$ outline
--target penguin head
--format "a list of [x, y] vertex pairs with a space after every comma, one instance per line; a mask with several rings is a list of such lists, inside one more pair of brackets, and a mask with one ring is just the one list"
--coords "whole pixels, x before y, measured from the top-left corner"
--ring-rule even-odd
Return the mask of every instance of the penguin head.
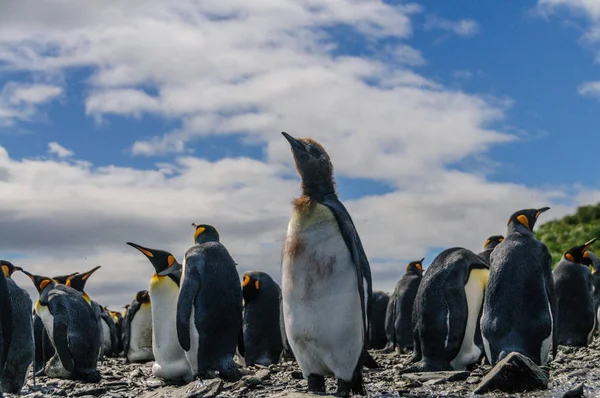
[[582, 245], [576, 246], [569, 249], [563, 254], [563, 258], [571, 262], [581, 264], [588, 266], [593, 266], [592, 260], [589, 255], [587, 251], [597, 240], [599, 238], [594, 238]]
[[422, 274], [423, 270], [423, 268], [422, 264], [424, 260], [424, 258], [421, 259], [421, 260], [410, 262], [406, 267], [406, 272], [413, 271], [411, 272], [415, 272], [419, 274]]
[[147, 290], [142, 290], [138, 292], [137, 292], [135, 300], [140, 303], [150, 303], [150, 299], [149, 294]]
[[53, 277], [52, 279], [54, 279], [57, 283], [65, 285], [67, 281], [69, 278], [78, 274], [78, 272], [76, 272], [71, 274], [65, 275], [61, 275]]
[[530, 234], [533, 234], [533, 230], [538, 217], [546, 211], [550, 209], [550, 207], [544, 207], [539, 209], [524, 209], [516, 212], [512, 214], [507, 223], [509, 233], [510, 232], [518, 232]]
[[590, 260], [592, 268], [593, 268], [593, 273], [599, 272], [600, 268], [600, 259], [594, 252], [587, 250], [584, 254], [585, 258]]
[[333, 176], [333, 166], [328, 154], [321, 144], [311, 138], [295, 138], [283, 131], [282, 134], [290, 144], [292, 153], [294, 157], [296, 168], [302, 180], [302, 187], [305, 194], [316, 193], [326, 194], [335, 192], [335, 184]]
[[157, 274], [167, 269], [177, 263], [175, 257], [170, 253], [166, 251], [144, 247], [131, 242], [127, 242], [127, 244], [137, 249], [146, 256], [153, 266]]
[[17, 271], [22, 271], [21, 267], [14, 266], [11, 262], [3, 260], [0, 260], [0, 265], [4, 273], [5, 277], [11, 277], [12, 274]]
[[102, 266], [98, 266], [82, 274], [78, 273], [68, 277], [65, 285], [69, 286], [78, 291], [83, 292], [88, 278], [97, 270]]
[[260, 279], [260, 275], [254, 272], [247, 272], [243, 275], [242, 288], [242, 293], [244, 301], [247, 302], [254, 300], [258, 297], [261, 286]]
[[50, 289], [54, 287], [58, 283], [51, 278], [44, 276], [38, 275], [34, 275], [24, 270], [20, 270], [31, 279], [38, 292], [41, 296], [46, 289]]
[[484, 244], [484, 250], [487, 249], [492, 249], [494, 248], [504, 240], [504, 237], [501, 235], [495, 235], [489, 237]]
[[219, 235], [217, 231], [213, 226], [206, 224], [200, 224], [192, 223], [192, 225], [195, 229], [194, 240], [195, 244], [201, 244], [207, 242], [219, 242]]

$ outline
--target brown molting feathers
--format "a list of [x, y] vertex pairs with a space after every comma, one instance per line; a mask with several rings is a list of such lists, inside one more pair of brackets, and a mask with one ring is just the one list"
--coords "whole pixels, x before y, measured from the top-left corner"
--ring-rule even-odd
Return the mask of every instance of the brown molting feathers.
[[303, 195], [293, 200], [292, 203], [296, 212], [302, 212], [306, 210], [311, 207], [313, 203], [312, 199], [308, 196], [307, 195]]

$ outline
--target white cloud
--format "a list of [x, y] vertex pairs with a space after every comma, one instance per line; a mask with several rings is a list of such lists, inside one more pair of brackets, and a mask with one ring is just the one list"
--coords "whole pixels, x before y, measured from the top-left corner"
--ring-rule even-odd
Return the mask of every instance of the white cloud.
[[[242, 2], [227, 0], [164, 2], [158, 1], [94, 2], [8, 2], [0, 15], [0, 61], [7, 70], [64, 76], [65, 85], [72, 84], [68, 70], [84, 66], [89, 73], [84, 80], [85, 112], [92, 117], [140, 117], [151, 114], [177, 121], [181, 127], [131, 144], [133, 155], [176, 154], [175, 159], [149, 170], [113, 166], [101, 167], [71, 158], [14, 160], [0, 147], [0, 245], [0, 252], [27, 254], [15, 262], [31, 271], [53, 275], [103, 266], [90, 282], [90, 292], [105, 304], [126, 304], [139, 289], [146, 287], [153, 270], [142, 255], [124, 244], [128, 241], [171, 251], [180, 259], [192, 242], [191, 221], [214, 224], [239, 265], [239, 270], [262, 269], [279, 279], [280, 253], [294, 196], [299, 192], [288, 143], [280, 135], [281, 130], [297, 136], [312, 136], [323, 144], [333, 159], [336, 175], [384, 180], [393, 186], [394, 192], [345, 202], [356, 223], [370, 259], [387, 258], [391, 262], [372, 264], [376, 289], [390, 290], [404, 270], [404, 261], [421, 258], [433, 246], [459, 245], [478, 250], [489, 235], [503, 232], [508, 215], [522, 207], [552, 205], [550, 217], [563, 214], [569, 208], [552, 204], [563, 196], [551, 190], [488, 181], [484, 175], [454, 172], [448, 166], [483, 155], [494, 145], [510, 143], [518, 138], [498, 128], [510, 103], [452, 90], [413, 70], [426, 62], [422, 53], [403, 42], [412, 35], [411, 15], [422, 10], [414, 5], [393, 6], [380, 1], [348, 0], [298, 2], [293, 0]], [[264, 145], [263, 160], [227, 158], [213, 162], [187, 155], [189, 141], [213, 134], [238, 134]], [[368, 51], [360, 57], [346, 54], [336, 28], [353, 29]], [[476, 24], [467, 20], [440, 27], [467, 36], [476, 33]]]
[[476, 21], [469, 19], [465, 19], [454, 21], [432, 16], [429, 16], [424, 25], [425, 30], [436, 30], [436, 29], [448, 31], [463, 37], [470, 37], [479, 33], [480, 27]]
[[[32, 272], [49, 275], [86, 270], [98, 265], [103, 266], [89, 282], [89, 290], [102, 304], [121, 305], [129, 302], [137, 290], [147, 288], [152, 272], [151, 264], [142, 255], [124, 243], [128, 241], [173, 252], [179, 260], [192, 243], [192, 222], [214, 224], [237, 263], [239, 272], [255, 269], [264, 270], [280, 281], [280, 253], [291, 210], [291, 201], [300, 191], [294, 169], [247, 158], [228, 159], [212, 162], [193, 157], [179, 157], [173, 163], [158, 165], [155, 169], [145, 170], [112, 166], [98, 167], [85, 163], [49, 160], [12, 160], [0, 146], [0, 191], [10, 194], [0, 195], [0, 253], [26, 253], [29, 257], [13, 261]], [[572, 207], [552, 203], [563, 198], [561, 191], [535, 189], [513, 184], [488, 182], [483, 177], [457, 172], [444, 172], [406, 185], [403, 189], [389, 194], [345, 201], [359, 231], [372, 265], [375, 288], [390, 291], [403, 272], [404, 261], [423, 257], [430, 247], [460, 245], [478, 252], [487, 236], [504, 232], [506, 218], [516, 209], [533, 206], [553, 206], [546, 220], [565, 214]], [[288, 146], [280, 148], [283, 156], [292, 157]], [[333, 157], [334, 166], [342, 161], [343, 153]], [[23, 284], [33, 294], [33, 289], [25, 277]], [[378, 263], [373, 259], [390, 259], [390, 263]]]
[[73, 155], [72, 151], [65, 148], [59, 144], [55, 142], [50, 142], [48, 145], [48, 153], [52, 154], [56, 154], [59, 158], [64, 158], [69, 157]]
[[63, 90], [61, 87], [44, 84], [25, 84], [11, 81], [6, 83], [0, 91], [0, 126], [12, 125], [16, 120], [26, 121], [30, 120], [34, 115], [38, 107], [56, 98], [61, 95]]

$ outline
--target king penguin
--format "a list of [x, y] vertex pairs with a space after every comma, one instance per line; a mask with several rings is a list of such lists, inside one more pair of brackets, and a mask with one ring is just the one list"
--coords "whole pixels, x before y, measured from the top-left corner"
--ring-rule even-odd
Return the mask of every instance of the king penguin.
[[564, 253], [560, 261], [555, 267], [553, 271], [557, 308], [558, 320], [556, 332], [558, 345], [577, 346], [583, 347], [591, 343], [596, 325], [596, 313], [594, 303], [594, 293], [593, 278], [589, 266], [591, 262], [589, 256], [584, 257], [585, 253], [598, 238], [594, 238], [583, 245], [572, 247]]
[[152, 372], [155, 377], [167, 380], [181, 380], [189, 382], [193, 379], [184, 351], [175, 337], [177, 333], [177, 301], [179, 294], [179, 287], [181, 276], [179, 271], [166, 276], [161, 276], [157, 274], [173, 266], [179, 267], [177, 261], [173, 255], [166, 251], [144, 247], [128, 241], [127, 244], [139, 250], [151, 263], [155, 271], [150, 283], [149, 292], [152, 314], [152, 343], [155, 362], [152, 367]]
[[297, 139], [284, 132], [283, 135], [289, 142], [297, 170], [301, 178], [301, 196], [293, 202], [293, 212], [289, 222], [282, 255], [282, 295], [285, 326], [291, 348], [303, 374], [308, 381], [308, 391], [320, 393], [325, 392], [325, 375], [333, 375], [337, 380], [337, 396], [347, 396], [351, 393], [366, 395], [362, 374], [362, 366], [366, 358], [373, 296], [370, 267], [359, 236], [351, 217], [337, 195], [331, 160], [322, 145], [310, 138]]
[[12, 339], [5, 367], [0, 379], [1, 383], [2, 391], [13, 394], [19, 394], [26, 381], [27, 374], [34, 358], [34, 347], [33, 324], [31, 315], [32, 309], [32, 301], [27, 291], [19, 287], [12, 278], [13, 273], [22, 269], [14, 265], [10, 261], [0, 260], [0, 265], [5, 276], [11, 301], [12, 315]]
[[117, 339], [118, 341], [116, 324], [110, 312], [104, 306], [100, 305], [101, 316], [102, 324], [102, 336], [103, 354], [108, 357], [116, 356], [118, 354], [117, 347]]
[[100, 382], [101, 376], [97, 369], [98, 353], [100, 340], [95, 315], [91, 306], [87, 303], [82, 294], [69, 286], [58, 284], [48, 277], [33, 275], [26, 271], [22, 270], [33, 282], [40, 295], [35, 305], [36, 312], [42, 320], [51, 342], [55, 350], [55, 354], [45, 366], [45, 373], [48, 377], [78, 380], [89, 382]]
[[[13, 329], [12, 324], [12, 304], [6, 278], [4, 272], [0, 272], [0, 377], [2, 377], [5, 369], [12, 340]], [[4, 397], [1, 386], [0, 384], [0, 398]]]
[[495, 247], [505, 239], [502, 235], [495, 235], [489, 237], [484, 244], [483, 248], [484, 250], [478, 254], [478, 256], [485, 260], [489, 265], [490, 257], [490, 256]]
[[477, 325], [480, 319], [481, 309], [489, 272], [489, 265], [472, 251], [464, 248], [454, 247], [442, 251], [434, 260], [423, 277], [416, 294], [413, 313], [414, 348], [412, 362], [419, 361], [403, 372], [424, 372], [454, 370], [464, 370], [481, 358], [482, 348], [478, 346], [476, 338]]
[[116, 327], [116, 331], [117, 335], [116, 342], [115, 356], [117, 356], [123, 352], [122, 332], [123, 320], [122, 312], [109, 310], [109, 312], [114, 322]]
[[555, 291], [552, 275], [552, 258], [547, 246], [535, 237], [533, 229], [538, 217], [550, 207], [537, 209], [526, 209], [515, 212], [509, 218], [505, 238], [490, 255], [490, 272], [488, 285], [485, 294], [484, 308], [481, 323], [481, 329], [487, 359], [492, 366], [512, 352], [517, 352], [527, 357], [539, 366], [545, 365], [549, 360], [552, 346], [553, 356], [556, 354], [557, 344], [556, 336], [557, 322]]
[[266, 273], [258, 271], [250, 271], [243, 274], [242, 291], [244, 303], [243, 312], [243, 343], [240, 354], [246, 366], [258, 364], [264, 366], [278, 363], [281, 358], [283, 350], [283, 338], [281, 328], [281, 290], [278, 284]]
[[154, 360], [152, 344], [152, 313], [150, 296], [147, 290], [142, 290], [137, 292], [136, 296], [127, 310], [127, 313], [124, 320], [123, 331], [123, 342], [125, 355], [129, 363], [141, 363]]
[[373, 298], [372, 311], [370, 321], [370, 331], [368, 348], [373, 349], [382, 349], [386, 347], [387, 343], [387, 338], [385, 325], [386, 319], [386, 311], [389, 303], [390, 297], [388, 293], [381, 291], [375, 291], [373, 294]]
[[585, 252], [584, 256], [590, 260], [592, 264], [592, 276], [594, 288], [594, 306], [596, 317], [596, 331], [600, 328], [600, 269], [600, 258], [596, 254], [589, 250]]
[[194, 240], [195, 244], [186, 253], [182, 264], [170, 267], [158, 275], [168, 275], [182, 271], [177, 308], [177, 335], [180, 345], [184, 350], [193, 376], [211, 377], [215, 376], [227, 381], [237, 381], [241, 379], [241, 373], [233, 359], [235, 355], [242, 326], [242, 290], [235, 262], [224, 245], [220, 241], [219, 234], [213, 226], [205, 224], [198, 225], [193, 223], [195, 229]]
[[414, 303], [419, 286], [423, 277], [423, 259], [410, 262], [406, 267], [405, 273], [397, 283], [389, 301], [386, 314], [386, 331], [388, 343], [386, 348], [391, 349], [395, 349], [398, 354], [402, 354], [404, 351], [413, 349], [413, 323], [412, 325]]
[[[86, 272], [82, 273], [77, 273], [67, 278], [65, 285], [73, 288], [81, 293], [86, 301], [91, 306], [94, 311], [98, 330], [99, 330], [99, 358], [104, 357], [104, 350], [103, 352], [105, 338], [102, 317], [102, 311], [100, 305], [95, 301], [91, 299], [89, 295], [85, 292], [85, 288], [87, 281], [92, 274], [102, 267], [98, 266]], [[109, 341], [111, 337], [107, 336]]]
[[[45, 375], [44, 368], [46, 364], [55, 354], [54, 348], [44, 327], [43, 322], [36, 312], [34, 307], [33, 310], [33, 318], [34, 340], [35, 351], [34, 364], [34, 371], [36, 376], [41, 376]], [[69, 277], [78, 274], [73, 272], [72, 274], [55, 276], [52, 279], [58, 283], [64, 285]]]

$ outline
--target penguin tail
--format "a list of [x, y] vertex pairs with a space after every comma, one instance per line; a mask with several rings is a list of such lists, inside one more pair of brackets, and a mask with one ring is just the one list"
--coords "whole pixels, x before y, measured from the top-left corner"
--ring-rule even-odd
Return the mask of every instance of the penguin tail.
[[371, 355], [368, 351], [365, 351], [363, 365], [368, 368], [371, 369], [376, 369], [381, 367]]
[[440, 360], [436, 360], [429, 358], [424, 358], [419, 361], [408, 367], [399, 371], [400, 374], [408, 373], [427, 372], [452, 371], [453, 369], [450, 364], [446, 361]]
[[81, 381], [93, 383], [97, 383], [101, 381], [102, 377], [100, 373], [97, 369], [90, 369], [88, 370], [76, 370], [75, 373], [74, 378]]

